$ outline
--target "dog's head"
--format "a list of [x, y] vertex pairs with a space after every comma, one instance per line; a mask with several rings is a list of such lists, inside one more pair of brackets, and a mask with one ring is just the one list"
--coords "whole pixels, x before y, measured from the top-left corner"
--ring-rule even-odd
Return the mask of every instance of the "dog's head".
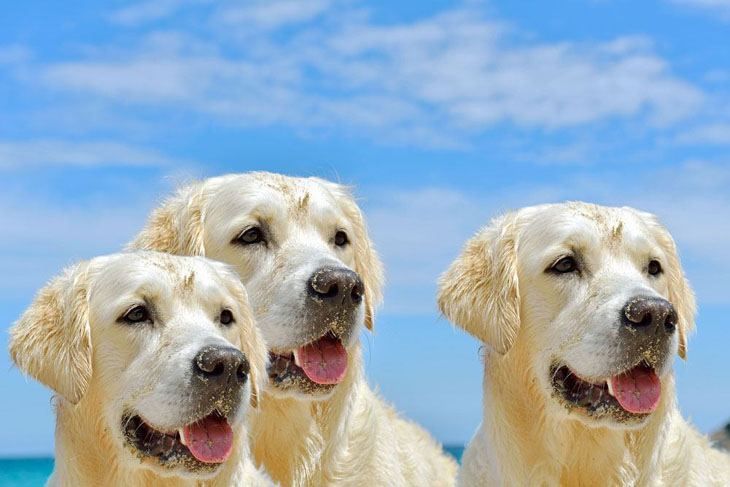
[[349, 353], [355, 345], [361, 324], [372, 329], [374, 310], [380, 299], [382, 272], [380, 263], [369, 239], [360, 210], [344, 187], [316, 178], [296, 178], [267, 173], [251, 173], [218, 177], [182, 189], [153, 213], [149, 222], [131, 246], [181, 254], [204, 255], [227, 263], [235, 267], [248, 291], [257, 321], [270, 348], [269, 393], [315, 400], [327, 397], [346, 374]]
[[481, 340], [499, 354], [508, 354], [512, 348], [519, 348], [528, 363], [514, 374], [532, 373], [555, 411], [571, 412], [587, 424], [632, 427], [643, 424], [660, 403], [662, 382], [670, 372], [674, 352], [685, 358], [687, 334], [694, 328], [694, 296], [683, 274], [673, 239], [653, 215], [628, 208], [611, 208], [581, 203], [567, 203], [526, 208], [496, 219], [468, 242], [460, 256], [441, 278], [438, 301], [441, 310], [448, 318]]
[[231, 452], [235, 440], [232, 426], [239, 424], [248, 405], [256, 401], [259, 379], [265, 371], [266, 349], [253, 323], [245, 290], [235, 274], [223, 264], [196, 257], [176, 257], [151, 251], [100, 257], [68, 269], [39, 292], [35, 300], [11, 331], [10, 352], [18, 367], [55, 391], [66, 408], [83, 408], [91, 416], [80, 421], [100, 422], [119, 458], [132, 468], [149, 468], [164, 476], [209, 477], [215, 474]]

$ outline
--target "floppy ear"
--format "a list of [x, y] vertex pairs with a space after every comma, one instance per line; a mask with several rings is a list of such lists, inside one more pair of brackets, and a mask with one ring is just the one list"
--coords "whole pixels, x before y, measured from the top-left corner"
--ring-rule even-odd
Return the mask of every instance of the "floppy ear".
[[681, 358], [686, 360], [688, 335], [695, 329], [695, 321], [696, 303], [694, 294], [684, 273], [680, 260], [678, 251], [674, 240], [668, 231], [660, 222], [656, 216], [648, 213], [643, 213], [644, 217], [648, 219], [650, 224], [655, 230], [656, 237], [668, 260], [667, 264], [664, 270], [668, 281], [668, 299], [674, 307], [678, 316], [678, 335], [679, 341], [678, 354]]
[[203, 232], [203, 217], [204, 183], [194, 183], [178, 190], [176, 194], [164, 201], [161, 206], [153, 211], [143, 229], [127, 247], [128, 250], [134, 249], [153, 250], [180, 255], [205, 255]]
[[501, 354], [505, 354], [514, 344], [520, 325], [520, 298], [518, 282], [516, 255], [516, 214], [512, 213], [495, 219], [467, 242], [460, 255], [439, 279], [438, 305], [442, 313], [451, 321], [490, 346]]
[[53, 279], [39, 292], [30, 306], [10, 330], [10, 354], [14, 362], [21, 370], [55, 391], [73, 404], [78, 403], [87, 389], [92, 373], [92, 349], [88, 311], [88, 264], [84, 263], [65, 270], [62, 275]]
[[246, 356], [250, 367], [251, 396], [250, 403], [252, 407], [257, 408], [261, 397], [261, 392], [267, 380], [266, 368], [268, 360], [268, 351], [252, 312], [247, 292], [235, 270], [227, 265], [216, 261], [212, 261], [213, 265], [218, 267], [219, 271], [226, 277], [231, 291], [239, 304], [240, 312], [237, 317], [237, 324], [239, 328], [241, 345], [242, 350]]
[[352, 223], [355, 234], [351, 236], [350, 241], [353, 246], [355, 271], [360, 275], [364, 285], [365, 325], [369, 330], [373, 331], [375, 311], [382, 301], [383, 267], [368, 234], [365, 221], [360, 209], [349, 192], [344, 186], [322, 180], [319, 180], [327, 185], [337, 195], [342, 203], [342, 207], [348, 219]]

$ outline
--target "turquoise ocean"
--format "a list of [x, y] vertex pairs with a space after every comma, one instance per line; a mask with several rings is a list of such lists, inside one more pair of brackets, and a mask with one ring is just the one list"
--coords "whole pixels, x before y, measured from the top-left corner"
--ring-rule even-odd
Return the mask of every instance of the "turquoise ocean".
[[[6, 459], [0, 458], [0, 487], [30, 487], [43, 486], [53, 469], [54, 461], [50, 456], [46, 458], [20, 458]], [[464, 448], [460, 446], [446, 446], [444, 449], [459, 461], [463, 452]]]

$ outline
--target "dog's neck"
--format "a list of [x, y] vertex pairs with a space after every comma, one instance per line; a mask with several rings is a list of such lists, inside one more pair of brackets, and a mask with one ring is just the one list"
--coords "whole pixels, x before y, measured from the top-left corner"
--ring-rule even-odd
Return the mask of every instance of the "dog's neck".
[[557, 485], [591, 485], [601, 478], [600, 483], [628, 485], [652, 483], [645, 475], [656, 474], [655, 469], [643, 468], [649, 465], [657, 465], [662, 454], [658, 445], [662, 445], [661, 436], [666, 434], [666, 411], [674, 409], [674, 385], [671, 377], [662, 384], [662, 399], [658, 409], [643, 427], [633, 430], [588, 427], [577, 419], [569, 419], [551, 414], [550, 400], [539, 388], [536, 376], [521, 364], [529, 363], [526, 354], [515, 348], [504, 356], [489, 353], [486, 357], [484, 383], [484, 414], [482, 426], [486, 442], [476, 447], [472, 455], [482, 456], [474, 461], [483, 465], [482, 471], [497, 484], [512, 485], [542, 484]]
[[360, 348], [358, 343], [349, 353], [349, 362], [347, 374], [330, 397], [321, 401], [310, 401], [291, 398], [278, 398], [266, 393], [259, 411], [252, 423], [252, 450], [256, 463], [263, 466], [275, 481], [285, 485], [318, 485], [334, 474], [322, 470], [322, 466], [332, 467], [338, 465], [337, 457], [346, 450], [345, 445], [348, 439], [344, 433], [354, 429], [349, 423], [352, 416], [352, 396], [359, 393], [358, 384], [364, 381]]
[[70, 485], [141, 486], [223, 486], [230, 485], [234, 479], [246, 479], [250, 476], [253, 480], [245, 485], [257, 485], [258, 474], [250, 458], [246, 433], [240, 424], [234, 428], [235, 443], [229, 461], [224, 464], [215, 478], [203, 481], [178, 477], [163, 477], [121, 456], [124, 452], [109, 432], [109, 427], [100, 413], [101, 395], [95, 393], [92, 387], [77, 405], [73, 405], [61, 398], [56, 398], [56, 409], [57, 417], [55, 454], [56, 459], [55, 468], [48, 485], [66, 486]]

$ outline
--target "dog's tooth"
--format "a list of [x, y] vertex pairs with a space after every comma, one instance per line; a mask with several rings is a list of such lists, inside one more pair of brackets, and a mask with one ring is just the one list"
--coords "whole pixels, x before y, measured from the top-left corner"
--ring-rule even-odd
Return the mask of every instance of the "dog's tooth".
[[613, 388], [612, 383], [613, 382], [609, 379], [607, 382], [606, 380], [608, 392], [611, 396], [615, 397]]
[[295, 365], [301, 367], [300, 356], [299, 358], [299, 353], [298, 349], [293, 351], [294, 361]]
[[187, 445], [183, 428], [181, 428], [177, 430], [180, 437], [180, 441], [183, 445], [187, 446]]

